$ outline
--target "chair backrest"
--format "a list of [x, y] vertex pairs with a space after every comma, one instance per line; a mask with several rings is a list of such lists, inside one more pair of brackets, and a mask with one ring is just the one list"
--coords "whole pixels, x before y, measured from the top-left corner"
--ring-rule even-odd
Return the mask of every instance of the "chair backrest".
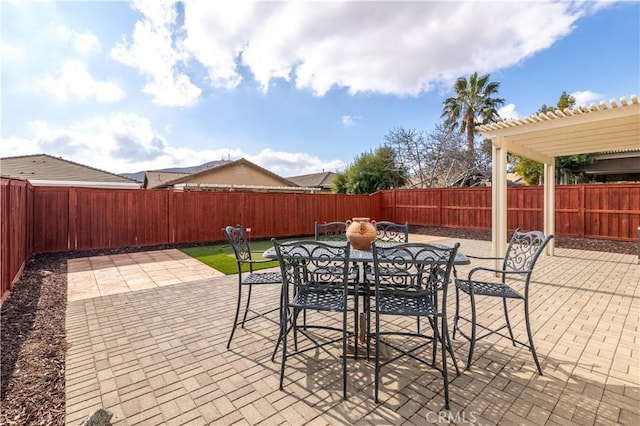
[[457, 251], [460, 244], [456, 243], [453, 247], [438, 246], [425, 243], [407, 243], [395, 245], [391, 247], [381, 246], [375, 241], [372, 245], [376, 291], [403, 292], [406, 296], [408, 292], [421, 292], [432, 293], [438, 290], [443, 290], [446, 302], [446, 292]]
[[507, 271], [526, 272], [530, 275], [540, 255], [546, 246], [553, 237], [553, 235], [545, 236], [543, 232], [539, 231], [522, 232], [517, 228], [512, 237], [507, 248], [503, 265], [503, 270]]
[[401, 224], [388, 221], [379, 221], [375, 223], [376, 229], [376, 241], [389, 242], [395, 242], [404, 243], [408, 242], [409, 228], [408, 223]]
[[333, 221], [335, 222], [321, 223], [315, 222], [315, 241], [347, 241], [346, 232], [346, 222]]
[[[274, 237], [272, 241], [280, 266], [284, 285], [288, 288], [294, 287], [294, 294], [302, 288], [311, 288], [320, 293], [331, 288], [339, 288], [344, 291], [346, 296], [349, 268], [350, 246], [348, 242], [344, 245], [334, 246], [319, 241], [297, 241], [278, 243]], [[284, 292], [288, 295], [289, 291]]]
[[[226, 226], [222, 231], [233, 250], [239, 268], [241, 271], [242, 264], [252, 260], [250, 246], [246, 235], [242, 226], [240, 225], [235, 226]], [[249, 262], [251, 270], [252, 265]]]

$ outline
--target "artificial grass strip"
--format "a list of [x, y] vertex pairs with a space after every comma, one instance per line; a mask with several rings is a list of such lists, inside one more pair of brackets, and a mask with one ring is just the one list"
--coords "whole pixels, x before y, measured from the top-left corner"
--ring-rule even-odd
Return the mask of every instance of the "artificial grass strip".
[[[235, 256], [231, 253], [226, 252], [232, 250], [229, 246], [220, 245], [206, 246], [181, 249], [184, 253], [195, 258], [209, 266], [227, 275], [234, 274], [238, 272]], [[278, 261], [272, 261], [253, 265], [254, 271], [276, 267], [278, 267]], [[263, 259], [262, 252], [252, 252], [252, 258], [255, 260]], [[243, 267], [243, 272], [248, 272], [250, 266], [246, 264]]]
[[181, 251], [190, 256], [196, 258], [218, 254], [229, 253], [233, 251], [228, 251], [224, 248], [231, 250], [229, 246], [217, 245], [213, 245], [211, 246], [203, 246], [187, 248], [181, 249]]

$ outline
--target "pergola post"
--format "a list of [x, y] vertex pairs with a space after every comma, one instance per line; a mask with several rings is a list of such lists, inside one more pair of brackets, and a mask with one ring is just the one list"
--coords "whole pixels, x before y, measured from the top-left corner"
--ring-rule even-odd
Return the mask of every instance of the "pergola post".
[[[544, 163], [544, 188], [543, 217], [544, 235], [552, 235], [555, 231], [555, 158], [552, 158], [552, 163]], [[552, 256], [554, 255], [554, 240], [552, 239], [545, 248], [545, 254]]]
[[[506, 140], [502, 136], [492, 140], [492, 226], [492, 257], [500, 258], [505, 256], [506, 248], [507, 226], [507, 180], [506, 176], [507, 154]], [[498, 270], [502, 266], [500, 261], [496, 259], [494, 267]]]

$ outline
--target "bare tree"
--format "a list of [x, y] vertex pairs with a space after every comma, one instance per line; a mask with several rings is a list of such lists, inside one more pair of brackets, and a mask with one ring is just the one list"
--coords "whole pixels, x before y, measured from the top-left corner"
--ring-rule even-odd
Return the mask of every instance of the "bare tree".
[[486, 170], [491, 162], [486, 161], [484, 150], [476, 150], [470, 153], [466, 148], [466, 140], [463, 134], [451, 131], [442, 124], [437, 124], [432, 132], [427, 133], [401, 127], [391, 130], [385, 137], [386, 145], [392, 148], [396, 154], [397, 161], [409, 171], [409, 186], [421, 188], [438, 187], [447, 187], [465, 181], [464, 177], [479, 170]]
[[423, 133], [412, 129], [406, 129], [401, 127], [397, 127], [389, 131], [385, 137], [386, 145], [392, 149], [395, 153], [398, 163], [404, 166], [409, 173], [410, 179], [409, 186], [414, 187], [428, 187], [428, 175], [429, 166], [427, 156], [431, 149]]

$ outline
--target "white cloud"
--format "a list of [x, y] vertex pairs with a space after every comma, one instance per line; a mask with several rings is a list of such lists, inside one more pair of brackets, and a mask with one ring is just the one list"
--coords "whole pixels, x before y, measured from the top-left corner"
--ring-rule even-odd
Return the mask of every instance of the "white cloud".
[[603, 99], [601, 94], [590, 91], [577, 91], [569, 95], [576, 99], [575, 107], [591, 105], [589, 103], [596, 102]]
[[343, 115], [341, 119], [342, 124], [345, 126], [354, 126], [355, 124], [355, 117], [348, 115]]
[[56, 28], [56, 33], [61, 39], [72, 42], [77, 52], [84, 54], [99, 49], [99, 42], [96, 36], [89, 31], [83, 32], [77, 32], [64, 25], [60, 24]]
[[36, 139], [30, 139], [22, 137], [9, 137], [5, 138], [1, 138], [0, 157], [15, 156], [42, 153], [39, 149], [38, 142]]
[[111, 57], [116, 60], [137, 70], [147, 77], [148, 82], [144, 87], [142, 91], [152, 96], [154, 103], [166, 106], [189, 106], [194, 104], [200, 96], [202, 90], [192, 83], [188, 75], [180, 70], [189, 58], [173, 40], [177, 14], [176, 10], [172, 2], [165, 1], [149, 2], [136, 1], [134, 6], [144, 14], [144, 20], [136, 22], [131, 41], [125, 39], [111, 50]]
[[59, 75], [56, 77], [48, 75], [39, 82], [45, 90], [59, 99], [65, 101], [73, 98], [77, 98], [83, 100], [94, 96], [99, 102], [114, 102], [124, 98], [124, 92], [117, 84], [110, 82], [104, 82], [96, 81], [89, 73], [86, 69], [83, 63], [76, 61], [67, 61], [62, 66]]
[[242, 157], [284, 177], [319, 172], [323, 170], [332, 171], [343, 169], [346, 165], [340, 160], [324, 161], [314, 156], [304, 153], [277, 152], [267, 149], [255, 154], [246, 153], [236, 149], [195, 149], [187, 147], [171, 145], [167, 137], [156, 130], [148, 119], [135, 114], [116, 114], [106, 117], [98, 117], [87, 121], [74, 123], [66, 127], [56, 127], [42, 121], [29, 122], [29, 137], [10, 137], [0, 139], [0, 157], [44, 153], [116, 173], [132, 172], [170, 167], [194, 166], [210, 161], [230, 158], [234, 160]]
[[206, 68], [209, 85], [215, 88], [234, 89], [242, 80], [241, 66], [247, 68], [265, 93], [273, 79], [293, 81], [297, 87], [321, 96], [334, 87], [347, 88], [350, 93], [371, 92], [400, 95], [415, 95], [442, 86], [449, 87], [457, 77], [476, 71], [480, 73], [494, 72], [520, 63], [570, 33], [576, 20], [599, 5], [587, 3], [555, 2], [530, 2], [525, 9], [517, 2], [283, 2], [205, 1], [189, 0], [184, 1], [184, 16], [180, 16], [174, 3], [166, 0], [160, 2], [133, 2], [145, 18], [136, 23], [130, 41], [125, 39], [110, 51], [113, 58], [145, 75], [149, 81], [144, 90], [159, 104], [185, 106], [194, 104], [202, 93], [185, 70], [196, 60]]
[[7, 62], [22, 61], [26, 55], [24, 46], [16, 44], [11, 44], [4, 41], [0, 41], [0, 54], [3, 62]]
[[505, 105], [497, 110], [499, 115], [502, 119], [515, 119], [520, 117], [520, 114], [516, 111], [516, 107], [515, 104], [509, 104]]
[[521, 62], [570, 33], [576, 20], [594, 5], [565, 2], [530, 2], [525, 9], [519, 2], [223, 2], [213, 3], [187, 0], [185, 4], [185, 38], [182, 46], [207, 68], [213, 87], [235, 87], [241, 79], [238, 64], [248, 67], [265, 92], [273, 79], [293, 80], [298, 88], [310, 90], [320, 96], [334, 87], [346, 87], [350, 93], [369, 92], [404, 95], [414, 95], [442, 84], [449, 86], [458, 76], [475, 71], [482, 73], [500, 70]]
[[301, 175], [303, 174], [318, 173], [323, 171], [339, 171], [345, 168], [346, 164], [340, 160], [334, 160], [324, 161], [317, 157], [307, 153], [274, 151], [270, 149], [265, 149], [256, 155], [243, 155], [246, 159], [284, 177]]

